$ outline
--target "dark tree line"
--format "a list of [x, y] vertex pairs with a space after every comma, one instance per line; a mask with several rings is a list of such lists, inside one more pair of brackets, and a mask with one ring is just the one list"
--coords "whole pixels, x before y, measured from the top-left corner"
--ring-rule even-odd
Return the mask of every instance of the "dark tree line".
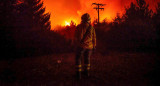
[[40, 0], [21, 0], [21, 2], [17, 2], [17, 0], [1, 0], [0, 5], [0, 11], [1, 15], [0, 19], [1, 25], [1, 29], [10, 29], [8, 28], [13, 29], [39, 29], [50, 30], [51, 27], [50, 22], [50, 13], [45, 13], [45, 7], [43, 6], [43, 2]]
[[[121, 17], [118, 12], [117, 15], [114, 19], [113, 22], [109, 23], [104, 21], [99, 25], [95, 25], [95, 27], [97, 31], [97, 36], [98, 36], [97, 40], [101, 41], [103, 43], [99, 43], [105, 45], [105, 48], [109, 50], [114, 48], [123, 50], [127, 49], [126, 50], [145, 51], [154, 51], [158, 49], [160, 43], [159, 40], [160, 35], [159, 31], [160, 19], [160, 4], [158, 3], [156, 7], [156, 12], [153, 12], [152, 9], [149, 9], [149, 4], [146, 3], [145, 0], [136, 0], [136, 3], [131, 2], [130, 6], [125, 8], [125, 12]], [[101, 49], [100, 46], [99, 49]]]
[[[50, 30], [51, 26], [50, 25], [50, 13], [45, 13], [45, 7], [43, 7], [43, 2], [40, 1], [42, 0], [24, 0], [24, 2], [23, 3], [18, 5], [18, 10], [16, 10], [20, 12], [17, 17], [21, 17], [16, 19], [19, 19], [17, 23], [19, 23], [22, 25], [26, 25], [23, 27], [25, 27], [33, 29], [41, 29]], [[23, 24], [20, 23], [22, 23], [23, 21]]]
[[11, 58], [22, 57], [24, 56], [37, 55], [52, 53], [57, 52], [63, 52], [64, 48], [68, 49], [69, 48], [65, 48], [68, 46], [64, 37], [61, 36], [53, 31], [50, 30], [51, 28], [50, 13], [47, 13], [45, 12], [46, 8], [45, 8], [42, 0], [1, 0], [0, 3], [0, 15], [1, 13], [0, 20], [0, 49], [2, 54], [1, 58], [7, 58], [5, 57]]

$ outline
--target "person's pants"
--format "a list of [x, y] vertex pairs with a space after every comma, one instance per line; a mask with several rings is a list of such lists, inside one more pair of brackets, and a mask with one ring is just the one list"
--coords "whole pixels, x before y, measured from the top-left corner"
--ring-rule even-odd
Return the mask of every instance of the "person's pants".
[[89, 71], [90, 69], [90, 58], [92, 51], [91, 49], [78, 48], [76, 54], [76, 59], [75, 57], [76, 61], [75, 59], [76, 65], [76, 70], [77, 72], [81, 72], [82, 70], [82, 57], [84, 57], [84, 69], [85, 71]]

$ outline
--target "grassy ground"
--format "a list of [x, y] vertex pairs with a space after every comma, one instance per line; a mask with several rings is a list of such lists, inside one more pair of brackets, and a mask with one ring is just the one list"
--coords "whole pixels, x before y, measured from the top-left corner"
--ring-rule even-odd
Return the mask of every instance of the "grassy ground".
[[37, 57], [31, 57], [18, 59], [10, 61], [5, 61], [7, 60], [0, 61], [0, 86], [153, 86], [155, 85], [154, 81], [154, 77], [152, 75], [154, 72], [156, 65], [157, 58], [156, 54], [150, 53], [132, 53], [122, 52], [124, 53], [116, 52], [108, 52], [107, 54], [103, 55], [102, 55], [98, 53], [94, 54], [91, 59], [91, 77], [87, 78], [84, 76], [82, 76], [82, 80], [79, 81], [75, 80], [74, 74], [75, 68], [74, 55], [73, 53], [59, 54], [49, 55]]

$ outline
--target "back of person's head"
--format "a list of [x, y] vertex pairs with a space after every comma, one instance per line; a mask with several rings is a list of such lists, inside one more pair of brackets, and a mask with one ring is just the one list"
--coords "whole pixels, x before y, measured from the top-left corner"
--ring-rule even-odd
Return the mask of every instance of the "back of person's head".
[[82, 15], [81, 18], [81, 22], [84, 23], [89, 23], [91, 19], [89, 14], [87, 13], [86, 13]]

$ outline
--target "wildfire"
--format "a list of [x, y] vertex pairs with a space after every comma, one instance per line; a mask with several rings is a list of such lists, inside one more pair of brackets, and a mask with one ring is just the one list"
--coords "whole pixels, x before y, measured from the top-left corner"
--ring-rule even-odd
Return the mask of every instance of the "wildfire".
[[70, 26], [70, 22], [66, 21], [65, 22], [65, 26]]
[[72, 22], [74, 25], [78, 24], [76, 19], [72, 18], [68, 18], [70, 19], [65, 19], [64, 23], [62, 23], [62, 26], [70, 26]]
[[[75, 23], [77, 24], [81, 22], [81, 15], [87, 12], [88, 13], [90, 14], [92, 22], [98, 18], [98, 16], [97, 12], [94, 8], [94, 6], [90, 6], [93, 4], [91, 3], [98, 3], [107, 4], [104, 7], [104, 11], [100, 11], [100, 22], [101, 22], [105, 19], [109, 22], [113, 20], [116, 17], [117, 13], [123, 14], [125, 11], [125, 7], [131, 6], [129, 5], [131, 4], [129, 3], [134, 2], [135, 4], [136, 0], [43, 0], [44, 2], [44, 6], [46, 6], [46, 12], [51, 12], [51, 24], [52, 28], [56, 26], [56, 25], [69, 26], [70, 26], [71, 20], [74, 20], [74, 24]], [[150, 8], [154, 8], [155, 6], [154, 2], [155, 3], [159, 1], [160, 0], [146, 0], [147, 3], [150, 3]]]

